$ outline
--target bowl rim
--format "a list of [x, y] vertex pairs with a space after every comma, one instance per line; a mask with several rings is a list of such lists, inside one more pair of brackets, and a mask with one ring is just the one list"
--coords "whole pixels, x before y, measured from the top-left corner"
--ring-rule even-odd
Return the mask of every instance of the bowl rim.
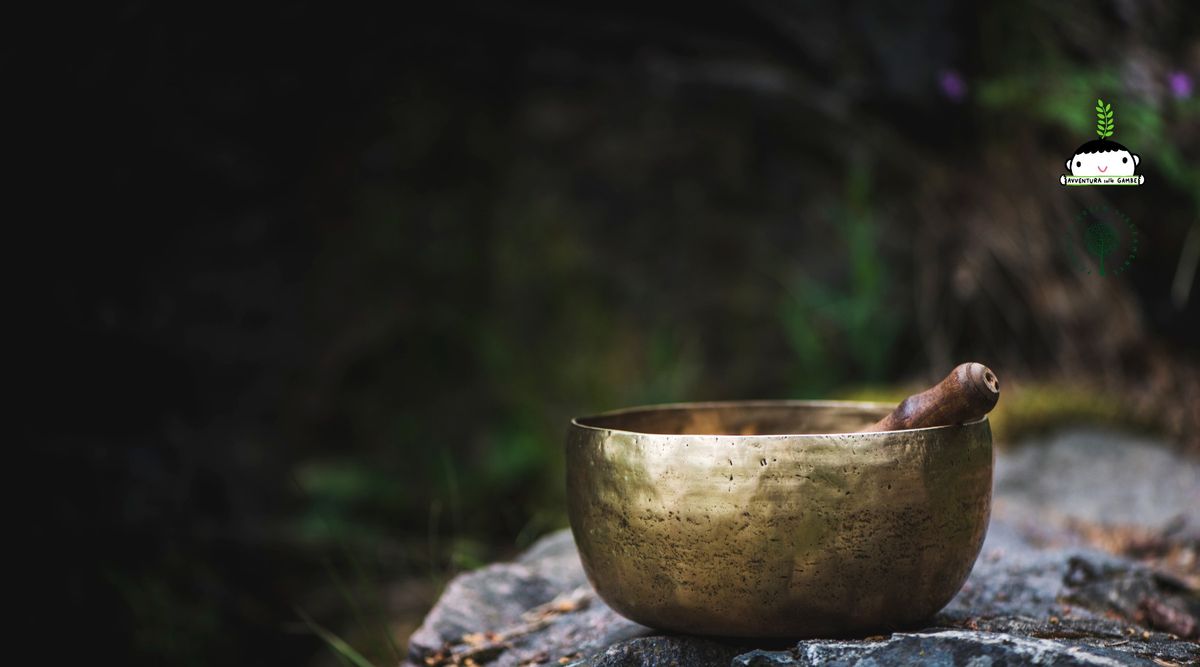
[[659, 403], [628, 407], [572, 418], [569, 426], [587, 431], [659, 438], [707, 438], [772, 439], [825, 438], [831, 436], [854, 435], [866, 436], [905, 433], [932, 432], [982, 424], [989, 422], [986, 414], [979, 419], [959, 424], [887, 431], [865, 432], [794, 433], [741, 435], [732, 434], [674, 433], [656, 433], [590, 425], [580, 422], [586, 420], [619, 416], [637, 412], [705, 408], [754, 407], [820, 407], [839, 408], [894, 409], [896, 404], [876, 401], [793, 399], [751, 399], [747, 400], [733, 400]]

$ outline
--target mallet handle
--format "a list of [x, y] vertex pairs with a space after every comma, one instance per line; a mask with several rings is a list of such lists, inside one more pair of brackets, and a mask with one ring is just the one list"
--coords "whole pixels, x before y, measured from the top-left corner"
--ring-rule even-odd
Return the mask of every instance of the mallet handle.
[[995, 374], [984, 365], [972, 362], [959, 365], [938, 384], [920, 393], [910, 396], [900, 403], [893, 412], [878, 422], [862, 430], [861, 432], [887, 431], [959, 424], [978, 419], [992, 410], [999, 399], [999, 383]]

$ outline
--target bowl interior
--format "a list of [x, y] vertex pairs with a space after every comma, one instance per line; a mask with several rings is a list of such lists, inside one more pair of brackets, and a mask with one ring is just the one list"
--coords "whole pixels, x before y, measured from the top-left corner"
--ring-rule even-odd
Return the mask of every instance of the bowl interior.
[[580, 426], [607, 430], [660, 435], [794, 435], [844, 433], [855, 432], [887, 415], [893, 406], [879, 403], [819, 401], [746, 401], [681, 404], [636, 408], [576, 419], [575, 423]]

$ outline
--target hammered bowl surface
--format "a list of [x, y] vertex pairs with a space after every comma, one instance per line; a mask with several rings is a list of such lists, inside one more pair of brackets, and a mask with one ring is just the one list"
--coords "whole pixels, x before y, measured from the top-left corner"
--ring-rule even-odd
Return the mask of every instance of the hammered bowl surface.
[[585, 571], [600, 596], [615, 610], [634, 621], [659, 629], [714, 636], [791, 638], [853, 635], [911, 627], [939, 611], [963, 585], [981, 548], [990, 514], [993, 456], [990, 429], [986, 418], [964, 425], [875, 433], [854, 432], [886, 415], [891, 406], [869, 403], [802, 401], [760, 401], [673, 405], [631, 409], [573, 420], [567, 438], [567, 486], [569, 518]]

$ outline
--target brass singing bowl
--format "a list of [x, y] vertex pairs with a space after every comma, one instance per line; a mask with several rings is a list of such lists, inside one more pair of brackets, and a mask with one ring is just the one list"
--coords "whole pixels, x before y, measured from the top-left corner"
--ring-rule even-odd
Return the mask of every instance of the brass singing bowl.
[[887, 415], [891, 406], [869, 403], [809, 401], [760, 401], [669, 405], [630, 409], [572, 420], [567, 441], [567, 490], [570, 521], [586, 574], [602, 600], [629, 619], [658, 629], [713, 636], [794, 638], [855, 635], [910, 627], [935, 614], [956, 594], [970, 572], [984, 540], [990, 512], [993, 458], [990, 428], [986, 417], [964, 425], [872, 433], [853, 432]]

